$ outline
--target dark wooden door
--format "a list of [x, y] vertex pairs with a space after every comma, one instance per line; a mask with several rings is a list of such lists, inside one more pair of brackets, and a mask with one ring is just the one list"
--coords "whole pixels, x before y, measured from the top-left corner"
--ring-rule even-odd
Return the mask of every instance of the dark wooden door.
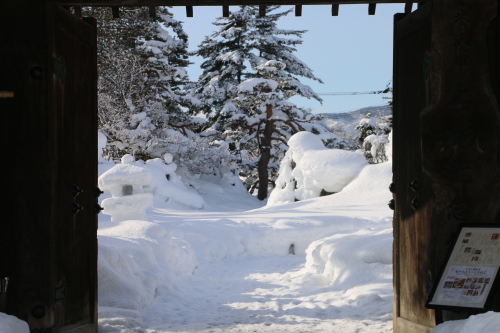
[[393, 160], [393, 180], [395, 185], [394, 242], [393, 250], [395, 303], [394, 304], [394, 332], [407, 333], [430, 333], [435, 325], [435, 315], [433, 310], [427, 310], [425, 306], [432, 279], [428, 259], [431, 214], [432, 210], [432, 193], [428, 180], [422, 170], [420, 123], [420, 114], [428, 103], [427, 81], [430, 67], [431, 17], [431, 8], [429, 4], [408, 15], [402, 14], [395, 14], [394, 43], [394, 101]]
[[61, 332], [79, 327], [78, 332], [94, 332], [96, 319], [97, 261], [96, 234], [97, 230], [96, 200], [97, 166], [96, 62], [96, 27], [94, 19], [81, 19], [59, 6], [54, 6], [53, 18], [52, 53], [53, 65], [51, 105], [54, 115], [51, 132], [55, 141], [52, 152], [57, 162], [55, 178], [55, 190], [58, 194], [52, 205], [52, 223], [53, 241], [51, 251], [51, 260], [54, 264], [52, 272], [52, 282], [55, 287], [55, 304], [54, 309], [55, 325]]
[[[9, 287], [0, 304], [0, 311], [16, 316], [28, 323], [32, 333], [54, 333], [70, 331], [86, 333], [97, 332], [97, 223], [95, 187], [97, 183], [96, 62], [96, 30], [94, 21], [77, 18], [66, 10], [47, 1], [18, 0], [0, 3], [0, 31], [5, 32], [0, 48], [0, 109], [3, 115], [2, 132], [4, 171], [4, 190], [9, 199], [2, 204], [3, 220], [0, 235], [0, 278], [9, 277]], [[73, 184], [84, 190], [75, 197]], [[84, 209], [75, 214], [75, 202]]]

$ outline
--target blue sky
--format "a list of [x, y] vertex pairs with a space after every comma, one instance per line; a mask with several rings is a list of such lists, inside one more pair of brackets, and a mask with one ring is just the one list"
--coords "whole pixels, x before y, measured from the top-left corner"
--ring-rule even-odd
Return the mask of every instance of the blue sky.
[[[335, 17], [331, 16], [331, 6], [317, 5], [303, 6], [301, 17], [295, 17], [293, 12], [279, 21], [279, 27], [285, 29], [309, 30], [303, 36], [303, 43], [295, 54], [313, 69], [315, 75], [323, 80], [324, 84], [301, 78], [301, 82], [308, 84], [318, 93], [341, 92], [353, 92], [383, 90], [392, 79], [393, 14], [404, 11], [404, 4], [378, 4], [375, 16], [368, 16], [368, 5], [340, 5], [339, 16]], [[312, 108], [314, 113], [331, 113], [349, 111], [368, 106], [384, 105], [388, 101], [381, 96], [391, 97], [387, 95], [321, 96], [324, 100], [322, 106], [318, 101], [295, 96], [291, 101], [300, 106]], [[171, 9], [176, 19], [184, 22], [184, 28], [189, 36], [190, 50], [195, 50], [204, 37], [217, 29], [212, 23], [218, 17], [222, 16], [222, 7], [194, 7], [194, 17], [187, 19], [185, 7], [175, 7]], [[199, 66], [203, 60], [199, 58], [193, 58], [194, 63], [188, 70], [190, 77], [195, 80], [201, 73]], [[283, 6], [284, 10], [291, 6]], [[237, 6], [229, 9], [236, 10]]]

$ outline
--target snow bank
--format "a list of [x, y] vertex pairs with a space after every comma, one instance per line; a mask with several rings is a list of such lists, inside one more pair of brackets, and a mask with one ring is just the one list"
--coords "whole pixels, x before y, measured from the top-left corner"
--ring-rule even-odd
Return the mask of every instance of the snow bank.
[[486, 313], [482, 314], [474, 315], [465, 320], [450, 321], [437, 325], [433, 331], [433, 333], [475, 333], [498, 332], [500, 325], [500, 313], [490, 311]]
[[366, 165], [366, 161], [363, 155], [356, 152], [352, 152], [338, 149], [329, 149], [325, 148], [320, 138], [313, 134], [308, 132], [299, 132], [291, 137], [288, 142], [289, 148], [285, 156], [280, 165], [279, 175], [276, 181], [276, 187], [271, 194], [268, 201], [268, 205], [275, 205], [318, 197], [322, 192], [335, 193], [340, 192], [345, 186], [351, 182]]
[[29, 333], [30, 331], [29, 327], [27, 323], [27, 322], [21, 320], [14, 316], [8, 315], [4, 313], [0, 312], [0, 331], [3, 333]]
[[175, 294], [175, 285], [179, 279], [192, 275], [197, 265], [197, 261], [194, 253], [188, 243], [170, 235], [163, 227], [155, 223], [136, 220], [100, 223], [98, 234], [99, 246], [98, 250], [99, 316], [99, 332], [106, 332], [117, 324], [118, 317], [121, 325], [128, 328], [142, 327], [142, 309], [151, 304], [156, 297], [163, 294]]
[[371, 230], [365, 229], [354, 233], [339, 233], [313, 242], [306, 251], [306, 258], [305, 271], [314, 275], [320, 276], [323, 279], [315, 278], [316, 281], [321, 281], [325, 285], [333, 285], [344, 290], [357, 286], [369, 284], [382, 279], [389, 283], [392, 278], [392, 229], [386, 229], [375, 232]]

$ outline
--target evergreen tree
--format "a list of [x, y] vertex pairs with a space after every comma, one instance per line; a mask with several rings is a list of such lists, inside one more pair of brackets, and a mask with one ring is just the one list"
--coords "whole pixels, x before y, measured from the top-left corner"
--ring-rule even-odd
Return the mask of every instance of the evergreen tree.
[[279, 161], [287, 148], [286, 144], [288, 137], [298, 131], [316, 129], [318, 133], [324, 130], [320, 125], [302, 126], [315, 119], [286, 100], [297, 94], [309, 98], [321, 99], [310, 87], [301, 83], [297, 77], [301, 76], [322, 82], [312, 74], [312, 70], [292, 54], [296, 51], [295, 46], [303, 42], [299, 39], [305, 31], [277, 29], [277, 21], [291, 11], [272, 14], [279, 6], [269, 6], [265, 17], [258, 17], [258, 6], [241, 6], [239, 10], [230, 14], [229, 18], [219, 18], [215, 24], [220, 27], [212, 36], [205, 39], [195, 54], [208, 59], [201, 65], [204, 71], [195, 89], [204, 106], [203, 111], [208, 115], [210, 130], [217, 130], [229, 145], [240, 168], [240, 175], [246, 179], [247, 188], [254, 188], [258, 183], [259, 189], [258, 198], [262, 200], [267, 197], [267, 185], [278, 171]]
[[99, 114], [99, 128], [108, 138], [108, 151], [111, 156], [118, 157], [126, 153], [131, 153], [140, 158], [159, 157], [165, 152], [165, 129], [176, 129], [185, 135], [189, 135], [190, 118], [183, 110], [181, 106], [190, 106], [197, 101], [183, 93], [182, 88], [188, 79], [185, 67], [189, 65], [187, 49], [187, 34], [183, 31], [181, 23], [173, 19], [167, 8], [159, 6], [156, 19], [150, 19], [148, 8], [122, 8], [118, 19], [112, 19], [109, 8], [95, 7], [86, 10], [88, 15], [96, 17], [98, 21], [98, 64], [99, 80], [98, 84], [99, 100], [98, 106]]
[[359, 123], [355, 128], [355, 130], [359, 131], [359, 138], [358, 136], [359, 147], [362, 147], [364, 141], [367, 136], [371, 135], [376, 133], [376, 119], [371, 117], [371, 113], [367, 113], [365, 117], [361, 119]]
[[247, 71], [246, 61], [252, 56], [249, 41], [249, 37], [255, 16], [255, 8], [250, 6], [241, 6], [240, 11], [232, 12], [228, 18], [218, 18], [214, 24], [219, 27], [217, 31], [208, 37], [199, 45], [199, 49], [193, 53], [206, 59], [201, 66], [203, 72], [194, 88], [198, 96], [202, 101], [202, 111], [207, 115], [211, 124], [215, 124], [218, 130], [222, 130], [226, 112], [234, 108], [232, 100], [236, 95], [236, 86], [253, 74]]
[[355, 129], [359, 131], [359, 146], [363, 151], [365, 157], [369, 163], [374, 164], [384, 162], [388, 160], [386, 153], [388, 141], [388, 135], [392, 128], [392, 115], [388, 116], [379, 116], [377, 121], [368, 113], [365, 118], [361, 119], [359, 124]]
[[301, 84], [297, 76], [303, 77], [323, 83], [320, 79], [315, 76], [310, 68], [292, 53], [297, 52], [296, 46], [302, 44], [302, 35], [308, 31], [304, 30], [285, 30], [277, 28], [277, 21], [293, 11], [293, 8], [283, 12], [272, 13], [280, 8], [280, 6], [268, 6], [266, 9], [266, 15], [261, 17], [255, 16], [254, 28], [249, 37], [251, 42], [251, 48], [256, 50], [256, 55], [249, 59], [254, 68], [270, 60], [274, 60], [282, 62], [285, 66], [283, 76], [288, 74], [289, 84], [281, 88], [285, 98], [289, 98], [297, 94], [307, 98], [313, 98], [321, 102], [322, 100], [309, 86]]
[[245, 142], [245, 146], [258, 152], [258, 161], [256, 162], [258, 178], [258, 198], [262, 200], [266, 199], [269, 179], [269, 175], [276, 176], [279, 162], [287, 148], [286, 144], [290, 136], [305, 129], [301, 124], [307, 122], [304, 112], [288, 101], [286, 93], [293, 90], [295, 81], [290, 80], [288, 73], [283, 70], [287, 67], [283, 62], [271, 60], [255, 68], [260, 77], [246, 80], [238, 86], [238, 96], [233, 101], [240, 112], [232, 112], [228, 125], [233, 132], [239, 131]]

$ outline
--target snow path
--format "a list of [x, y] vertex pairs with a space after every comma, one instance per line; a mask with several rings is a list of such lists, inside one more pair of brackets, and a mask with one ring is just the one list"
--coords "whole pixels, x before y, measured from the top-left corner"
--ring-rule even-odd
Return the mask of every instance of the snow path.
[[[311, 276], [302, 271], [306, 260], [304, 251], [310, 240], [297, 247], [297, 255], [287, 255], [288, 247], [282, 246], [284, 254], [252, 254], [246, 253], [227, 256], [199, 267], [193, 275], [176, 284], [176, 288], [159, 294], [151, 305], [144, 309], [143, 322], [147, 323], [147, 333], [174, 332], [360, 332], [392, 332], [392, 281], [390, 277], [377, 280], [371, 285], [365, 285], [346, 290], [329, 286], [311, 284]], [[276, 225], [286, 224], [283, 233], [307, 233], [309, 228], [305, 229], [302, 225], [315, 226], [310, 239], [317, 239], [319, 234], [330, 234], [332, 230], [352, 230], [358, 223], [364, 227], [373, 222], [354, 217], [365, 214], [356, 207], [349, 209], [343, 208], [342, 216], [332, 216], [332, 209], [305, 209], [312, 202], [294, 203], [295, 209], [280, 206], [273, 209], [262, 208], [249, 211], [239, 211], [245, 207], [252, 207], [252, 203], [244, 203], [240, 206], [227, 204], [229, 197], [223, 209], [213, 206], [204, 211], [187, 212], [170, 209], [156, 209], [149, 214], [152, 220], [188, 240], [190, 230], [203, 228], [210, 241], [217, 237], [210, 232], [223, 233], [225, 237], [231, 238], [231, 230], [225, 232], [221, 225], [222, 220], [230, 230], [243, 223], [261, 230], [263, 225], [269, 225], [269, 232], [275, 233]], [[273, 248], [272, 244], [261, 245], [263, 251]], [[296, 230], [285, 230], [292, 225], [299, 226]], [[353, 217], [348, 217], [345, 211], [353, 211]], [[326, 219], [337, 223], [324, 223]], [[297, 209], [298, 204], [304, 208]], [[276, 235], [279, 244], [280, 236]], [[207, 246], [204, 239], [203, 246]]]
[[[233, 332], [292, 332], [375, 333], [392, 332], [392, 213], [386, 205], [391, 195], [386, 186], [392, 177], [390, 164], [369, 166], [341, 192], [334, 195], [275, 206], [267, 206], [247, 194], [243, 195], [227, 188], [223, 191], [207, 183], [198, 189], [205, 202], [203, 209], [198, 210], [172, 205], [156, 199], [152, 208], [147, 211], [148, 221], [110, 222], [106, 215], [99, 218], [99, 333]], [[296, 255], [289, 254], [290, 244], [294, 244]]]
[[[344, 304], [344, 291], [304, 291], [290, 283], [295, 275], [303, 265], [305, 258], [301, 256], [286, 255], [261, 257], [249, 256], [243, 258], [229, 259], [215, 263], [203, 269], [179, 287], [178, 293], [165, 295], [157, 299], [145, 312], [145, 320], [150, 328], [147, 332], [354, 332], [392, 332], [392, 324], [389, 316], [382, 317], [383, 321], [372, 318], [366, 313], [360, 313], [355, 300], [350, 304]], [[392, 294], [384, 300], [380, 299], [380, 303], [387, 309], [387, 303], [392, 302]]]

